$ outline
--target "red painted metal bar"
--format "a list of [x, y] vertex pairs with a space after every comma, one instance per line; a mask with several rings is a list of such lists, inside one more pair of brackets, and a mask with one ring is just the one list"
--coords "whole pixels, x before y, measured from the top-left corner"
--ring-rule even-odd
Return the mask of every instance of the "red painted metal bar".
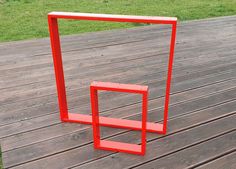
[[[109, 127], [120, 128], [136, 130], [141, 130], [141, 125], [142, 125], [140, 121], [124, 119], [116, 119], [108, 117], [101, 117], [100, 115], [99, 119], [101, 127], [102, 126]], [[66, 121], [69, 122], [88, 124], [92, 124], [92, 119], [91, 115], [69, 113], [69, 119]], [[159, 123], [147, 122], [147, 131], [161, 134], [165, 134], [163, 132], [163, 124]]]
[[127, 22], [144, 23], [163, 24], [172, 24], [176, 22], [178, 18], [174, 17], [162, 17], [144, 16], [138, 16], [124, 15], [120, 15], [102, 14], [82, 13], [64, 12], [52, 12], [48, 14], [49, 17], [56, 18], [67, 19], [86, 20], [102, 21], [121, 22]]
[[58, 27], [57, 19], [55, 18], [48, 17], [49, 30], [50, 34], [51, 45], [53, 57], [55, 74], [56, 80], [58, 97], [60, 112], [60, 116], [62, 121], [66, 121], [68, 118], [68, 109], [66, 96], [66, 92], [64, 78], [63, 64], [62, 60], [61, 51], [59, 34]]
[[[89, 20], [100, 21], [123, 22], [153, 23], [154, 24], [172, 24], [172, 29], [169, 58], [167, 79], [166, 86], [166, 90], [164, 110], [164, 120], [163, 124], [147, 122], [147, 132], [156, 132], [162, 134], [166, 133], [167, 126], [169, 99], [171, 81], [172, 67], [173, 63], [174, 53], [176, 34], [176, 30], [177, 18], [173, 17], [162, 17], [140, 16], [118, 15], [97, 14], [83, 13], [59, 12], [52, 12], [48, 14], [49, 31], [50, 35], [52, 52], [53, 56], [54, 65], [56, 80], [60, 113], [61, 120], [65, 122], [75, 122], [88, 124], [92, 124], [92, 117], [89, 115], [69, 113], [68, 110], [64, 77], [62, 60], [60, 42], [57, 19], [59, 18], [62, 19]], [[141, 122], [139, 121], [130, 120], [129, 123], [132, 125], [126, 126], [127, 121], [117, 121], [111, 118], [104, 117], [100, 117], [100, 125], [107, 126], [120, 127], [124, 127], [136, 130], [141, 130]]]
[[143, 86], [132, 84], [122, 84], [118, 83], [104, 82], [99, 82], [95, 81], [93, 82], [92, 82], [91, 86], [96, 87], [97, 90], [106, 90], [120, 92], [138, 93], [142, 93], [141, 94], [146, 92], [148, 87], [147, 86]]
[[[144, 155], [146, 150], [146, 132], [147, 120], [148, 98], [148, 88], [147, 86], [143, 86], [126, 84], [122, 84], [106, 82], [93, 82], [90, 87], [91, 98], [92, 120], [93, 129], [94, 143], [94, 147], [98, 149], [102, 149], [106, 150], [123, 152], [135, 154]], [[101, 140], [100, 135], [100, 131], [99, 127], [100, 123], [99, 113], [98, 100], [98, 90], [112, 91], [117, 92], [123, 92], [141, 94], [143, 95], [142, 100], [142, 115], [141, 130], [142, 134], [141, 135], [141, 145], [132, 144], [119, 142], [103, 140]], [[124, 128], [128, 127], [131, 128], [133, 127], [129, 127], [130, 125], [129, 121], [125, 121], [121, 119], [117, 119], [113, 118], [114, 124], [119, 123], [119, 121], [122, 121], [122, 124], [126, 125], [122, 128]]]
[[94, 146], [95, 148], [99, 148], [101, 138], [100, 140], [100, 134], [99, 119], [99, 115], [98, 98], [98, 93], [96, 89], [91, 86], [90, 87], [90, 93], [91, 99], [90, 97], [91, 102], [92, 118], [93, 132], [94, 142]]
[[146, 140], [147, 124], [147, 119], [148, 103], [148, 88], [147, 91], [143, 93], [142, 104], [142, 124], [141, 143], [142, 143], [141, 146], [141, 155], [144, 155], [146, 151]]
[[170, 46], [169, 61], [168, 66], [168, 70], [166, 86], [165, 103], [164, 107], [164, 111], [163, 128], [163, 133], [165, 134], [167, 132], [167, 128], [168, 112], [169, 105], [170, 89], [171, 85], [172, 69], [174, 57], [175, 42], [176, 38], [176, 24], [175, 22], [172, 26], [172, 30]]

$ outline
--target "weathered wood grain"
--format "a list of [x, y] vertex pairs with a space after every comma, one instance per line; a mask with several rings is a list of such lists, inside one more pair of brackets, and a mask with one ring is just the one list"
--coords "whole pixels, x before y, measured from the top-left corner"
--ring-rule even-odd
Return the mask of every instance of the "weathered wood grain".
[[[235, 100], [236, 98], [235, 94], [236, 96], [235, 88], [232, 89], [224, 91], [197, 99], [192, 100], [171, 106], [169, 114], [170, 118], [173, 117], [197, 111], [206, 108], [211, 107], [228, 101]], [[63, 127], [64, 126], [68, 126], [68, 124], [60, 124], [57, 126], [51, 126], [34, 131], [15, 135], [2, 140], [2, 152], [10, 150], [8, 149], [13, 149], [19, 147], [24, 146], [31, 143], [36, 143], [43, 140], [48, 139], [49, 135], [51, 135], [51, 137], [57, 137], [57, 136], [62, 134], [66, 134], [68, 132], [63, 133], [62, 131], [58, 130], [59, 126]], [[120, 110], [115, 112], [116, 116], [114, 117], [125, 117], [129, 119], [140, 119], [140, 114], [132, 113], [133, 108], [132, 107], [130, 108], [125, 110], [121, 109]], [[158, 121], [162, 120], [162, 116], [163, 108], [154, 107], [149, 111], [148, 118], [151, 121]], [[71, 128], [70, 132], [74, 130], [76, 128]], [[232, 110], [235, 106], [231, 106]], [[83, 132], [85, 132], [85, 128], [83, 128]], [[41, 134], [45, 132], [48, 134]], [[110, 113], [114, 112], [115, 111], [110, 111]], [[136, 112], [140, 109], [136, 109], [138, 110], [133, 112]], [[127, 112], [131, 112], [128, 115]], [[90, 129], [92, 128], [88, 128], [86, 129]], [[37, 135], [37, 137], [34, 136]], [[58, 132], [55, 131], [57, 130]]]
[[[41, 156], [50, 156], [45, 152], [59, 153], [59, 149], [62, 152], [75, 148], [80, 147], [83, 145], [91, 144], [92, 141], [90, 136], [92, 135], [91, 126], [86, 130], [82, 128], [76, 129], [78, 130], [68, 134], [62, 133], [65, 135], [61, 136], [59, 134], [63, 132], [58, 132], [58, 127], [54, 127], [50, 129], [40, 130], [38, 134], [31, 133], [25, 134], [25, 137], [18, 139], [14, 138], [15, 142], [9, 143], [3, 143], [3, 151], [7, 150], [6, 155], [10, 153], [9, 157], [16, 158], [20, 157], [13, 154], [17, 151], [21, 152], [34, 150], [35, 151], [37, 155], [41, 154]], [[235, 104], [236, 100], [228, 103], [220, 104], [216, 106], [208, 108], [209, 109], [191, 111], [185, 110], [182, 108], [189, 106], [189, 108], [194, 107], [190, 102], [185, 103], [185, 105], [179, 104], [175, 106], [171, 107], [170, 114], [170, 123], [176, 119], [180, 120], [176, 122], [176, 127], [185, 126], [186, 129], [188, 125], [192, 126], [202, 122], [201, 121], [205, 121], [208, 119], [212, 119], [229, 114], [235, 114], [236, 110]], [[35, 142], [35, 144], [28, 146], [24, 145], [26, 140], [32, 140], [33, 138], [29, 136], [33, 134], [39, 136], [35, 140], [39, 140], [41, 135], [47, 135], [49, 138], [49, 135], [54, 134], [55, 139], [52, 139], [40, 142]], [[124, 131], [119, 129], [118, 131], [113, 129], [105, 128], [102, 132], [103, 137], [108, 137], [115, 136]], [[19, 147], [15, 150], [9, 151], [5, 145], [15, 145], [20, 145], [25, 147], [19, 148]], [[125, 137], [125, 140], [132, 141], [129, 139], [133, 139], [133, 137], [129, 138], [132, 133], [127, 133], [122, 136], [117, 138], [121, 138]], [[38, 157], [36, 156], [30, 155], [30, 158], [28, 153], [24, 153], [25, 155], [20, 156], [21, 160], [26, 155], [25, 159], [30, 159]], [[160, 111], [155, 110], [151, 113], [156, 113]], [[170, 128], [174, 126], [173, 124], [169, 124]], [[57, 132], [59, 136], [55, 137], [55, 135]], [[81, 141], [81, 144], [78, 143], [78, 139]], [[50, 143], [50, 147], [44, 146], [49, 144]], [[139, 133], [135, 136], [139, 137]], [[141, 138], [138, 138], [133, 140], [138, 140]], [[74, 137], [79, 138], [77, 139], [73, 139]], [[78, 151], [82, 151], [79, 148]], [[54, 131], [49, 131], [52, 129]], [[68, 144], [63, 144], [66, 142]], [[12, 161], [17, 161], [16, 159]]]
[[[156, 168], [171, 169], [169, 168], [181, 169], [186, 168], [200, 161], [205, 159], [230, 150], [236, 147], [236, 141], [235, 143], [236, 137], [236, 132], [232, 132], [221, 136], [216, 138], [211, 139], [206, 141], [187, 148], [170, 155], [157, 159], [145, 164], [138, 167], [134, 167], [134, 168], [145, 169]], [[236, 118], [233, 119], [236, 120]]]
[[[232, 79], [232, 75], [236, 72], [232, 70], [233, 71], [227, 71], [210, 75], [203, 76], [204, 72], [196, 72], [196, 74], [190, 74], [187, 76], [182, 76], [175, 78], [173, 78], [173, 82], [172, 93], [178, 93], [182, 91], [186, 91], [195, 88], [201, 87], [219, 82], [226, 81]], [[14, 113], [17, 111], [12, 111], [14, 112], [3, 113], [0, 120], [2, 125], [7, 124], [21, 120], [23, 120], [26, 118], [30, 118], [45, 115], [44, 112], [47, 113], [44, 111], [22, 111], [22, 114]], [[78, 100], [73, 101], [71, 106], [76, 109], [70, 110], [73, 111], [84, 113], [90, 113], [90, 106], [88, 103], [89, 98], [87, 94], [87, 97], [83, 98], [79, 98]], [[164, 95], [165, 87], [164, 88], [165, 81], [161, 81], [157, 82], [153, 81], [155, 82], [149, 83], [150, 87], [152, 86], [150, 85], [156, 86], [157, 84], [162, 85], [160, 84], [164, 85], [162, 87], [154, 88], [150, 89], [153, 91], [150, 95], [149, 99], [154, 99], [160, 97]], [[131, 100], [127, 103], [125, 104], [123, 103], [127, 101], [123, 98], [131, 99], [129, 98], [133, 99], [133, 102], [137, 101], [137, 98], [132, 97], [125, 95], [122, 96], [124, 97], [118, 97], [114, 98], [119, 100], [120, 101], [116, 103], [123, 106], [128, 104], [129, 106], [132, 102]], [[56, 112], [57, 112], [57, 103], [56, 105], [55, 101], [53, 105], [43, 104], [42, 109], [47, 108], [47, 106], [49, 106], [48, 108], [53, 108], [51, 113]], [[105, 99], [104, 101], [110, 100], [108, 101], [115, 103], [114, 99], [110, 99], [114, 96], [110, 95], [111, 96], [104, 95]], [[102, 104], [101, 109], [102, 111], [110, 107], [106, 104]], [[216, 70], [220, 70], [222, 69], [218, 69]], [[82, 97], [84, 97], [83, 94]]]
[[[74, 43], [76, 40], [76, 42], [80, 42], [86, 40], [87, 43], [85, 43], [86, 47], [88, 47], [88, 42], [94, 42], [98, 44], [103, 40], [101, 39], [105, 39], [104, 36], [107, 38], [127, 37], [127, 34], [130, 35], [133, 33], [133, 36], [139, 37], [143, 30], [147, 35], [153, 29], [159, 31], [163, 29], [163, 26], [151, 26], [149, 27], [140, 27], [131, 29], [106, 31], [106, 33], [102, 32], [98, 32], [86, 34], [83, 34], [79, 36], [72, 35], [66, 36], [65, 36], [61, 39], [72, 48], [69, 49], [74, 49], [74, 46], [71, 46], [70, 42]], [[1, 57], [5, 54], [9, 56], [10, 51], [10, 55], [17, 54], [19, 54], [19, 56], [26, 57], [27, 55], [32, 56], [32, 51], [34, 51], [33, 55], [37, 55], [50, 53], [51, 51], [49, 45], [49, 41], [48, 37], [40, 40], [30, 40], [19, 42], [11, 42], [0, 44]], [[179, 24], [180, 30], [183, 26], [184, 27], [191, 29], [199, 27], [210, 28], [208, 27], [219, 25], [222, 29], [225, 24], [235, 23], [235, 16], [230, 16], [232, 17], [226, 17], [219, 19], [214, 18], [206, 20], [203, 20], [191, 22], [183, 22], [180, 26]], [[26, 50], [28, 48], [31, 47], [31, 51]], [[107, 44], [111, 43], [109, 40]], [[156, 27], [161, 27], [159, 28]], [[90, 46], [93, 47], [95, 46]]]
[[212, 169], [210, 168], [215, 169], [234, 169], [236, 165], [236, 150], [234, 149], [235, 150], [231, 153], [223, 156], [214, 160], [204, 164], [198, 167], [196, 167], [194, 168], [201, 169]]
[[[0, 127], [0, 138], [8, 137], [12, 135], [30, 131], [48, 126], [49, 126], [61, 123], [59, 117], [58, 112], [51, 114], [30, 119], [23, 120], [19, 122], [14, 123]], [[206, 96], [210, 94], [212, 95], [216, 92], [221, 92], [226, 89], [231, 88], [236, 83], [236, 79], [226, 81], [210, 85], [203, 87], [190, 90], [171, 95], [171, 102], [170, 106], [173, 106], [175, 104], [182, 103], [188, 100], [196, 99], [197, 98]], [[113, 114], [112, 116], [115, 117], [122, 117], [123, 115], [122, 111], [123, 112], [131, 111], [132, 108], [132, 113], [130, 114], [134, 114], [134, 112], [138, 112], [138, 110], [141, 110], [141, 105], [142, 104], [138, 103], [133, 105], [125, 107], [117, 108]], [[150, 109], [163, 107], [163, 97], [148, 101]], [[35, 107], [26, 109], [24, 110], [33, 112], [39, 109], [39, 111], [47, 111], [51, 112], [52, 110], [41, 109], [39, 108], [41, 107]], [[101, 113], [107, 117], [110, 112], [109, 110]]]
[[[217, 135], [232, 129], [236, 127], [232, 123], [232, 121], [229, 125], [219, 126], [217, 122], [212, 122], [202, 126], [193, 128], [182, 132], [177, 132], [166, 137], [157, 139], [158, 135], [149, 135], [147, 138], [154, 141], [149, 142], [147, 148], [147, 154], [143, 157], [137, 156], [133, 156], [128, 154], [120, 153], [112, 153], [107, 151], [95, 150], [93, 149], [92, 145], [85, 146], [80, 148], [70, 150], [63, 153], [37, 160], [38, 161], [33, 161], [17, 167], [15, 168], [33, 168], [39, 166], [46, 168], [66, 168], [71, 167], [77, 164], [82, 164], [86, 162], [85, 166], [78, 166], [78, 168], [115, 168], [123, 168], [139, 163], [144, 162], [148, 159], [150, 159], [170, 153], [185, 146], [190, 145], [197, 142], [201, 142]], [[117, 137], [123, 137], [124, 141], [125, 140], [131, 141], [131, 138], [135, 139], [139, 142], [140, 133], [130, 133], [125, 137], [125, 134]], [[231, 118], [226, 118], [231, 121], [236, 120]], [[119, 140], [118, 138], [114, 138], [115, 140]], [[202, 133], [203, 129], [206, 132]], [[178, 120], [176, 123], [180, 124]], [[55, 162], [58, 161], [58, 163]], [[67, 161], [67, 163], [64, 162]]]

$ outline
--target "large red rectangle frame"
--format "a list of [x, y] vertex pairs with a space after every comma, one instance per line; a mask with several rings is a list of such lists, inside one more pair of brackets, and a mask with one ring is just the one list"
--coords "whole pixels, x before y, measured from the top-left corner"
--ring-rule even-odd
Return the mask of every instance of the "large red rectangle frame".
[[[93, 135], [94, 139], [94, 148], [99, 149], [114, 151], [124, 152], [129, 153], [141, 155], [145, 155], [146, 147], [146, 130], [147, 120], [148, 98], [148, 86], [144, 86], [128, 84], [124, 84], [105, 82], [95, 82], [95, 81], [91, 83], [90, 88], [91, 103], [92, 115]], [[98, 91], [100, 90], [104, 91], [123, 92], [128, 93], [141, 94], [142, 96], [142, 111], [141, 132], [141, 145], [126, 143], [119, 142], [106, 140], [101, 140], [100, 135], [100, 125], [98, 97]], [[126, 124], [124, 125], [128, 126], [131, 124], [123, 119], [111, 118], [114, 121], [118, 120], [122, 123], [120, 125]]]
[[[165, 134], [167, 130], [168, 111], [169, 105], [169, 99], [171, 82], [172, 70], [174, 54], [176, 35], [177, 18], [173, 17], [162, 17], [140, 16], [118, 15], [99, 14], [83, 13], [59, 12], [52, 12], [48, 14], [48, 20], [50, 36], [52, 52], [53, 57], [55, 74], [57, 87], [58, 99], [60, 111], [60, 115], [61, 121], [66, 122], [72, 122], [88, 124], [92, 124], [92, 119], [91, 115], [80, 114], [74, 113], [69, 113], [68, 110], [66, 95], [63, 66], [61, 51], [59, 32], [57, 19], [63, 19], [86, 20], [102, 21], [119, 22], [130, 22], [141, 23], [164, 24], [168, 24], [172, 25], [172, 31], [171, 36], [169, 56], [168, 67], [165, 96], [163, 124], [150, 122], [147, 122], [147, 132], [156, 132], [161, 134]], [[100, 117], [100, 124], [104, 126], [117, 127], [121, 127], [117, 121], [113, 121], [109, 118], [105, 117]], [[140, 126], [141, 122], [129, 121], [132, 125], [126, 127], [135, 130], [141, 130]]]

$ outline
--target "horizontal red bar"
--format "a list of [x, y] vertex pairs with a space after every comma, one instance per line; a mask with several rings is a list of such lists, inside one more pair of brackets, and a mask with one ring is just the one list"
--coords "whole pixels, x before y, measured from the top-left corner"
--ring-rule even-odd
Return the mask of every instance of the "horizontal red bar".
[[176, 17], [168, 17], [150, 16], [139, 16], [125, 15], [121, 15], [103, 14], [83, 13], [64, 12], [63, 12], [52, 12], [48, 13], [49, 18], [50, 17], [59, 18], [69, 19], [86, 20], [108, 21], [121, 22], [134, 22], [145, 23], [164, 24], [171, 24], [176, 23], [177, 19]]
[[126, 143], [119, 142], [113, 141], [104, 140], [100, 140], [100, 144], [98, 148], [100, 149], [107, 150], [123, 152], [131, 153], [136, 154], [142, 154], [141, 151], [141, 145]]
[[[100, 125], [108, 127], [121, 128], [136, 130], [142, 130], [142, 122], [140, 121], [133, 120], [121, 119], [106, 117], [99, 117], [99, 119]], [[71, 122], [88, 124], [92, 124], [92, 116], [90, 115], [81, 114], [69, 113], [69, 119], [65, 120], [67, 122]], [[163, 134], [163, 124], [151, 122], [147, 122], [147, 131], [150, 132], [155, 132], [161, 134]]]
[[106, 90], [110, 91], [125, 92], [142, 93], [147, 92], [148, 88], [148, 86], [144, 86], [132, 84], [123, 84], [119, 83], [103, 82], [97, 82], [95, 81], [91, 83], [91, 87], [96, 89], [97, 90]]

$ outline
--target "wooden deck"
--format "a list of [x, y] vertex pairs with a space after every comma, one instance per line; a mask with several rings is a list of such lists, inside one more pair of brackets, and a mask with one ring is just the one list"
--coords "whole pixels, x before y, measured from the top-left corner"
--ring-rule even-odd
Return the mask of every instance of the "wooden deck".
[[[61, 123], [59, 117], [53, 67], [49, 42], [48, 38], [37, 40], [4, 43], [0, 44], [0, 135], [4, 167], [18, 169], [43, 169], [78, 168], [91, 169], [96, 168], [100, 169], [104, 168], [121, 169], [125, 168], [172, 169], [196, 168], [201, 169], [236, 169], [236, 163], [236, 63], [236, 16], [178, 23], [178, 27], [176, 51], [174, 65], [169, 116], [168, 132], [165, 136], [161, 135], [148, 133], [147, 151], [145, 156], [140, 156], [93, 149], [92, 131], [90, 125], [66, 123]], [[89, 83], [94, 80], [148, 85], [150, 89], [149, 98], [149, 121], [161, 121], [162, 116], [165, 87], [166, 66], [168, 57], [168, 49], [170, 34], [170, 26], [147, 26], [124, 30], [117, 30], [79, 35], [62, 37], [62, 43], [67, 92], [70, 112], [90, 113], [89, 90]], [[134, 119], [140, 119], [140, 97], [130, 94], [107, 93], [103, 92], [99, 95], [101, 111], [104, 116]], [[102, 137], [109, 139], [132, 143], [140, 143], [140, 132], [129, 131], [121, 129], [102, 128]]]

